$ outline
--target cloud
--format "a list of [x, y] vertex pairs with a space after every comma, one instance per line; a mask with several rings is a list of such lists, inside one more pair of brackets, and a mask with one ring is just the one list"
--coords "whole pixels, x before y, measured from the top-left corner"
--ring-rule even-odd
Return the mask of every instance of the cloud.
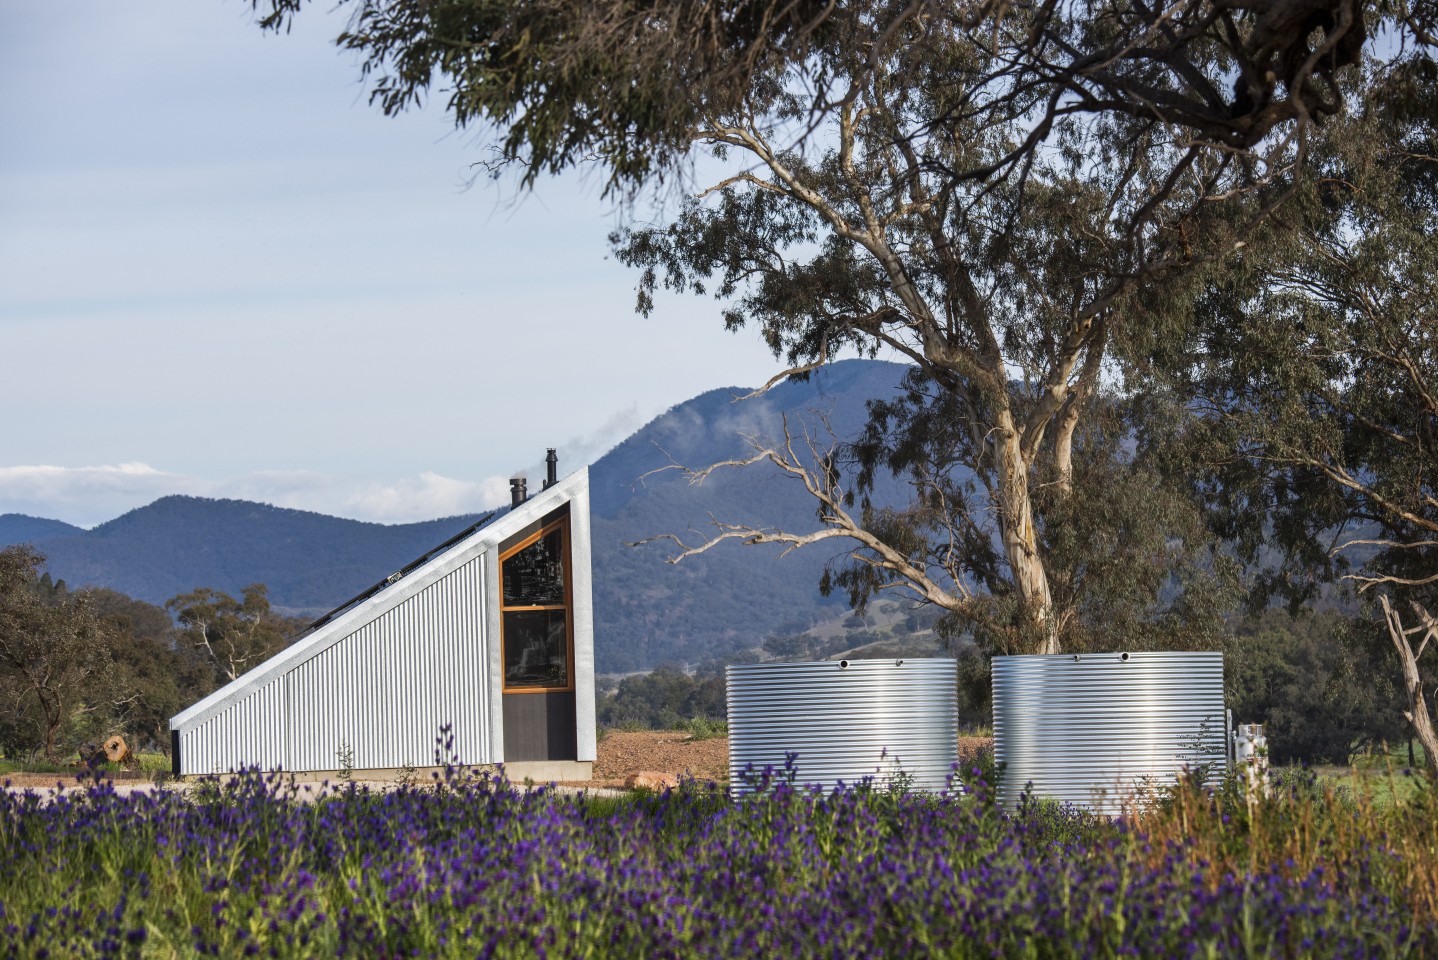
[[[645, 422], [637, 404], [631, 405], [612, 414], [598, 427], [586, 434], [573, 436], [555, 447], [559, 459], [558, 474], [562, 478], [581, 465], [592, 464], [619, 443], [637, 431]], [[537, 459], [526, 467], [516, 471], [514, 476], [524, 476], [530, 481], [531, 493], [536, 492], [547, 472], [547, 465], [543, 459]], [[503, 500], [507, 502], [509, 495], [508, 478], [504, 478]]]
[[641, 415], [637, 403], [611, 414], [597, 429], [587, 435], [571, 438], [561, 452], [571, 462], [592, 463], [644, 425], [645, 421]]
[[40, 491], [57, 482], [88, 482], [103, 485], [116, 482], [130, 482], [137, 478], [153, 478], [167, 476], [146, 463], [135, 463], [71, 468], [54, 465], [33, 465], [9, 467], [0, 467], [0, 483], [11, 489]]
[[391, 483], [367, 483], [350, 492], [339, 509], [343, 515], [390, 523], [402, 522], [483, 511], [509, 502], [509, 486], [507, 477], [493, 476], [477, 482], [453, 478], [427, 471], [414, 478], [405, 478]]
[[405, 523], [486, 510], [509, 502], [508, 477], [492, 476], [479, 481], [457, 479], [427, 470], [413, 477], [385, 479], [339, 476], [310, 471], [259, 471], [232, 478], [216, 480], [161, 470], [143, 462], [91, 466], [25, 465], [0, 468], [0, 513], [17, 513], [61, 520], [81, 526], [91, 527], [167, 495], [179, 494], [204, 497], [243, 499], [380, 523]]
[[164, 495], [178, 493], [205, 495], [205, 483], [197, 478], [167, 473], [144, 463], [131, 463], [75, 467], [52, 465], [25, 465], [0, 468], [0, 513], [19, 513], [63, 520], [83, 526], [91, 526]]
[[[427, 470], [401, 477], [339, 475], [305, 470], [261, 470], [219, 479], [169, 471], [138, 461], [89, 466], [27, 465], [0, 467], [0, 513], [16, 513], [59, 520], [85, 527], [97, 525], [168, 495], [238, 499], [386, 524], [415, 522], [439, 517], [482, 512], [510, 502], [509, 475], [491, 475], [478, 480], [457, 478]], [[561, 477], [599, 457], [643, 424], [637, 403], [610, 416], [597, 428], [557, 445]], [[541, 448], [533, 464], [517, 472], [529, 476], [532, 492], [537, 492], [546, 471]]]

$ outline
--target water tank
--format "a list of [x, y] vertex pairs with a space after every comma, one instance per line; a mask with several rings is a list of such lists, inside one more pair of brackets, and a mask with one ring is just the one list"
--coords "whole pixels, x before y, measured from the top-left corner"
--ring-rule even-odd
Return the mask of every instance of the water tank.
[[992, 659], [995, 760], [1002, 765], [1001, 802], [1012, 808], [1029, 783], [1034, 795], [1113, 815], [1152, 796], [1156, 788], [1174, 784], [1183, 769], [1205, 769], [1211, 782], [1221, 777], [1227, 764], [1222, 653], [1210, 652], [1133, 652], [1073, 655], [998, 656]]
[[745, 770], [783, 769], [788, 754], [797, 754], [795, 783], [832, 790], [841, 782], [852, 786], [869, 777], [880, 783], [902, 783], [912, 790], [945, 792], [957, 755], [958, 714], [956, 661], [945, 658], [922, 658], [737, 665], [726, 668], [731, 793], [750, 793], [755, 785], [745, 779]]

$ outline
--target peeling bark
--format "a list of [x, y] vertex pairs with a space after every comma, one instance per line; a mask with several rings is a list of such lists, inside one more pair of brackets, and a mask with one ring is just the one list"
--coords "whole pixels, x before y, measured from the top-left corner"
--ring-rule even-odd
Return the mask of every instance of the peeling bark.
[[[1438, 784], [1438, 736], [1426, 703], [1418, 661], [1428, 644], [1438, 633], [1438, 620], [1419, 604], [1415, 602], [1411, 604], [1418, 622], [1417, 626], [1405, 628], [1400, 613], [1394, 609], [1386, 595], [1380, 595], [1380, 602], [1389, 634], [1400, 659], [1408, 702], [1404, 715], [1412, 727], [1425, 753], [1425, 765], [1432, 781]], [[1414, 636], [1422, 636], [1416, 653], [1411, 643]]]
[[1020, 438], [1009, 414], [1005, 412], [999, 417], [1000, 435], [995, 439], [1001, 534], [1007, 560], [1012, 571], [1013, 583], [1023, 608], [1023, 618], [1041, 639], [1034, 652], [1045, 654], [1060, 653], [1059, 642], [1053, 615], [1053, 603], [1046, 568], [1040, 552], [1038, 532], [1034, 517], [1028, 465], [1023, 456]]

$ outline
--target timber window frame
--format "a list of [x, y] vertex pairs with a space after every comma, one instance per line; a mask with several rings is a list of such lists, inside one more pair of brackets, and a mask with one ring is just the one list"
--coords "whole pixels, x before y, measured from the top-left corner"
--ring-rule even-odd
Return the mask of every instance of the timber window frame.
[[[575, 671], [572, 567], [572, 545], [569, 519], [567, 515], [546, 524], [501, 553], [499, 560], [499, 607], [502, 678], [502, 693], [509, 694], [571, 692], [575, 690]], [[565, 680], [564, 684], [526, 683], [512, 683], [510, 677], [516, 662], [511, 659], [521, 622], [525, 615], [549, 614], [551, 622], [554, 613], [562, 614], [564, 624], [564, 646]], [[510, 560], [556, 532], [559, 536], [563, 586], [562, 601], [536, 604], [510, 603], [506, 586], [506, 566]]]

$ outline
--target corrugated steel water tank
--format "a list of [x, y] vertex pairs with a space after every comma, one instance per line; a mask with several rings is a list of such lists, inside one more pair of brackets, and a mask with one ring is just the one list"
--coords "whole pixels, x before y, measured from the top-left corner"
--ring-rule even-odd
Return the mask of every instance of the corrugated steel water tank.
[[1031, 793], [1113, 816], [1157, 788], [1174, 784], [1181, 771], [1209, 764], [1210, 779], [1218, 779], [1226, 768], [1223, 655], [1215, 652], [1134, 652], [1072, 655], [997, 656], [992, 659], [994, 755], [1004, 772], [999, 796], [1006, 807], [1017, 805], [1020, 794], [1031, 782]]
[[752, 792], [754, 785], [745, 779], [745, 769], [782, 771], [788, 754], [797, 754], [795, 784], [821, 786], [827, 793], [841, 782], [853, 785], [868, 777], [882, 784], [904, 783], [910, 789], [938, 792], [946, 790], [957, 755], [958, 704], [956, 663], [953, 659], [923, 658], [898, 660], [849, 660], [808, 663], [771, 663], [729, 666], [726, 671], [729, 742], [730, 790], [736, 794]]

